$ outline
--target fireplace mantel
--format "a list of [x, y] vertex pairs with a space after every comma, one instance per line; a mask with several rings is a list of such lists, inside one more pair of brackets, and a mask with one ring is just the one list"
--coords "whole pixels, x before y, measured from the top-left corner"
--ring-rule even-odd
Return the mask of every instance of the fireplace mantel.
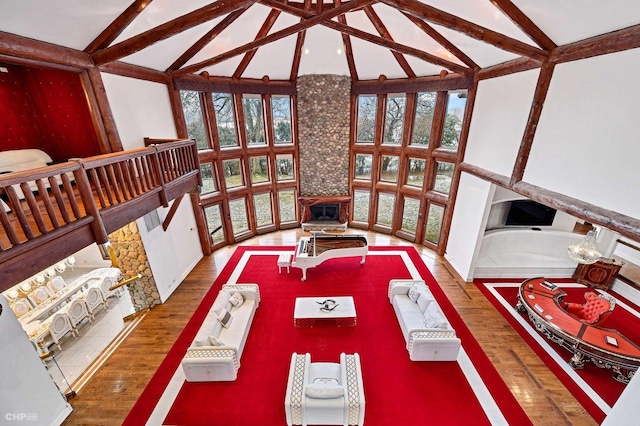
[[305, 196], [303, 197], [299, 197], [298, 200], [301, 206], [301, 222], [306, 223], [310, 221], [312, 216], [310, 207], [319, 204], [337, 204], [340, 206], [339, 219], [340, 223], [348, 223], [349, 206], [351, 201], [351, 196]]

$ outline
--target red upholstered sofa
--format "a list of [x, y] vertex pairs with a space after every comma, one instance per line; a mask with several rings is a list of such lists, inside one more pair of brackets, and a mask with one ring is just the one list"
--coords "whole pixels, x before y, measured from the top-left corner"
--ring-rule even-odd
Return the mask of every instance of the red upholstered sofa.
[[612, 312], [615, 306], [615, 300], [608, 298], [603, 295], [597, 295], [592, 292], [588, 292], [584, 294], [584, 296], [586, 303], [582, 304], [568, 302], [563, 304], [564, 309], [573, 317], [588, 324], [593, 325], [602, 324], [609, 316]]

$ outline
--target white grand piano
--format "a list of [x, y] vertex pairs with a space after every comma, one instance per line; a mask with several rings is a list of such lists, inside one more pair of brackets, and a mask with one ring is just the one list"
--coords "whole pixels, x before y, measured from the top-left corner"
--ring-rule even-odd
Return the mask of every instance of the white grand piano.
[[301, 237], [297, 245], [291, 267], [302, 269], [302, 281], [306, 281], [306, 275], [307, 269], [315, 267], [327, 260], [335, 258], [352, 257], [361, 257], [360, 264], [364, 264], [368, 249], [368, 242], [365, 235], [355, 234], [328, 234], [321, 231], [317, 232], [312, 232], [312, 236], [308, 237]]

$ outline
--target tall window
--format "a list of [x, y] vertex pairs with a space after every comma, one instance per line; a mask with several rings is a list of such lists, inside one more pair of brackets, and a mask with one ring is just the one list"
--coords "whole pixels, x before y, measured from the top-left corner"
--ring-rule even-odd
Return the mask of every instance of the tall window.
[[357, 126], [357, 142], [368, 143], [373, 143], [374, 139], [376, 120], [377, 100], [377, 96], [358, 96], [358, 103]]
[[238, 146], [233, 98], [230, 94], [222, 93], [212, 93], [215, 112], [216, 127], [220, 145], [222, 147]]
[[[200, 199], [205, 214], [208, 230], [199, 230], [210, 235], [213, 248], [232, 243], [268, 230], [296, 226], [298, 219], [297, 199], [298, 195], [297, 169], [298, 165], [297, 148], [294, 143], [297, 139], [292, 125], [294, 116], [292, 95], [211, 93], [211, 102], [205, 102], [209, 95], [195, 92], [181, 93], [186, 117], [192, 117], [189, 132], [201, 129], [206, 147], [217, 148], [202, 150], [199, 155], [203, 183]], [[220, 146], [208, 144], [204, 129], [213, 129]], [[273, 127], [265, 131], [266, 122], [273, 123]], [[203, 119], [208, 117], [212, 122], [204, 124]], [[241, 144], [240, 136], [246, 139]]]
[[196, 142], [198, 149], [207, 149], [209, 146], [206, 134], [199, 92], [191, 91], [181, 91], [180, 95], [182, 107], [186, 122], [188, 137], [194, 139]]
[[389, 95], [387, 98], [386, 107], [383, 143], [398, 145], [402, 143], [402, 139], [404, 126], [406, 99], [405, 95]]
[[263, 145], [266, 143], [265, 134], [262, 101], [261, 97], [258, 95], [244, 95], [242, 101], [244, 116], [246, 136], [248, 145]]
[[274, 140], [275, 144], [288, 143], [292, 143], [291, 120], [291, 101], [289, 95], [275, 95], [271, 97], [271, 105], [273, 125]]
[[459, 142], [466, 102], [467, 95], [467, 91], [461, 91], [448, 93], [447, 108], [441, 143], [441, 146], [446, 149], [457, 150]]
[[433, 92], [416, 93], [416, 107], [411, 144], [413, 145], [428, 146], [431, 134], [437, 93]]
[[[350, 161], [352, 177], [350, 184], [352, 191], [352, 227], [363, 227], [385, 233], [389, 233], [414, 242], [437, 246], [440, 242], [441, 226], [447, 211], [457, 157], [448, 151], [458, 149], [466, 104], [467, 90], [429, 90], [429, 84], [420, 84], [428, 90], [414, 93], [395, 93], [357, 96], [356, 121], [357, 125], [356, 140], [352, 142], [352, 148]], [[383, 119], [379, 122], [375, 121], [380, 115]]]

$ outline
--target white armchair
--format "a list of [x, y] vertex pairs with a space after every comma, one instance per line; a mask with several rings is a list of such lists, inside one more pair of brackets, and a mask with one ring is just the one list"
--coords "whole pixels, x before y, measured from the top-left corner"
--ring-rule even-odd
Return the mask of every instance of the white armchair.
[[331, 363], [325, 362], [311, 363], [310, 353], [302, 354], [293, 353], [291, 360], [285, 400], [286, 421], [288, 426], [297, 425], [362, 425], [364, 421], [365, 401], [360, 362], [360, 358], [358, 353], [348, 355], [343, 352], [340, 356], [340, 363]]

